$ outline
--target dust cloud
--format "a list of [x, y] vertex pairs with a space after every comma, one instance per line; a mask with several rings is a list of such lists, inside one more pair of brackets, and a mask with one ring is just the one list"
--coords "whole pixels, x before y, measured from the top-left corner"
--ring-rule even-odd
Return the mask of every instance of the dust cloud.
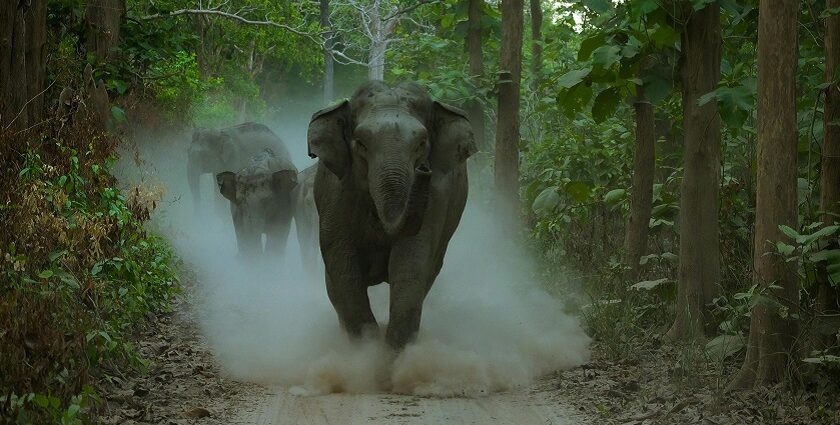
[[[542, 290], [533, 278], [535, 269], [526, 251], [502, 237], [487, 207], [477, 199], [471, 199], [447, 252], [444, 266], [425, 302], [419, 338], [394, 359], [380, 337], [351, 342], [340, 329], [320, 275], [307, 275], [301, 262], [295, 230], [291, 230], [286, 256], [260, 264], [246, 264], [237, 259], [233, 228], [224, 206], [213, 206], [211, 200], [220, 200], [210, 175], [201, 182], [205, 209], [194, 215], [186, 180], [186, 151], [191, 134], [153, 135], [137, 134], [134, 138], [136, 150], [128, 149], [116, 171], [125, 186], [157, 187], [163, 195], [149, 228], [167, 238], [196, 278], [193, 308], [219, 364], [234, 379], [290, 387], [295, 394], [310, 395], [338, 392], [361, 393], [388, 391], [426, 396], [479, 396], [527, 384], [540, 375], [587, 362], [589, 340], [574, 317], [564, 313], [562, 303]], [[305, 133], [307, 119], [287, 124], [268, 125], [284, 139], [299, 169], [313, 162], [306, 156]], [[374, 312], [383, 330], [388, 318], [388, 286], [384, 284], [369, 289]]]

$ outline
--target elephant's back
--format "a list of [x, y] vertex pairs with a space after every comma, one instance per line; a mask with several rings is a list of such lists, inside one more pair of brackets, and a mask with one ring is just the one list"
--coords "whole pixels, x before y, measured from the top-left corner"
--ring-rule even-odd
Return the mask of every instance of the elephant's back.
[[258, 156], [267, 149], [271, 150], [274, 157], [274, 162], [281, 168], [277, 170], [296, 170], [291, 161], [291, 157], [285, 144], [280, 137], [263, 124], [247, 122], [221, 130], [230, 136], [232, 154], [228, 157], [234, 168], [248, 167], [253, 162], [254, 157]]

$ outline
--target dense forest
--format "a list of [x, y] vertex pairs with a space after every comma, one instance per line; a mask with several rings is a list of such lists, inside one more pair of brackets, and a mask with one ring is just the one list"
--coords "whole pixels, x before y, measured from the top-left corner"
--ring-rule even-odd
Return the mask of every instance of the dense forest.
[[[171, 132], [303, 116], [348, 97], [366, 80], [414, 81], [428, 88], [433, 97], [466, 110], [479, 151], [469, 161], [471, 196], [482, 195], [511, 227], [510, 234], [538, 257], [543, 285], [558, 298], [578, 293], [574, 309], [593, 341], [593, 358], [616, 365], [639, 365], [664, 371], [661, 379], [721, 394], [752, 392], [754, 423], [836, 423], [840, 418], [840, 85], [840, 0], [318, 0], [45, 0], [4, 2], [0, 7], [0, 220], [5, 230], [0, 237], [0, 423], [96, 423], [103, 404], [99, 388], [116, 376], [144, 372], [149, 363], [134, 346], [138, 328], [180, 296], [183, 265], [164, 236], [145, 227], [160, 201], [149, 189], [122, 187], [111, 173], [122, 145], [141, 132]], [[629, 400], [610, 396], [617, 401], [586, 407], [604, 420], [621, 420]]]

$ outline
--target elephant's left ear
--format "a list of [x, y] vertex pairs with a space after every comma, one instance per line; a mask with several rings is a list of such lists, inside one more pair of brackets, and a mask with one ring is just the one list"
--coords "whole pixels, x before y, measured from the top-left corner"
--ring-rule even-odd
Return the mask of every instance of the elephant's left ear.
[[433, 170], [447, 173], [462, 163], [477, 151], [472, 129], [465, 112], [458, 108], [435, 101], [433, 105], [433, 119], [434, 127], [431, 139], [430, 165]]
[[294, 170], [283, 170], [272, 173], [271, 182], [272, 189], [279, 193], [289, 193], [297, 184], [297, 172]]

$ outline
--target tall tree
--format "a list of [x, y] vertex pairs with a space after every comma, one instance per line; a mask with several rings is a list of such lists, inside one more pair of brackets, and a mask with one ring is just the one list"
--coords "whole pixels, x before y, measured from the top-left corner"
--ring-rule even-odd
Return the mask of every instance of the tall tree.
[[44, 102], [43, 98], [46, 76], [45, 68], [46, 22], [46, 1], [23, 2], [5, 1], [0, 10], [0, 131], [10, 128], [16, 130], [25, 129], [37, 123], [42, 115]]
[[[824, 212], [821, 219], [825, 226], [835, 224], [839, 221], [836, 214], [840, 214], [840, 155], [840, 85], [836, 81], [840, 68], [840, 14], [835, 13], [826, 18], [825, 25], [824, 47], [825, 51], [825, 81], [830, 85], [825, 89], [824, 122], [824, 130], [821, 165], [821, 186], [820, 208]], [[832, 285], [825, 269], [820, 270], [818, 295], [816, 308], [818, 314], [825, 316], [840, 313], [840, 303], [838, 303], [838, 289]], [[840, 0], [826, 0], [826, 9], [830, 11], [840, 9]]]
[[[624, 245], [625, 253], [625, 262], [630, 268], [630, 277], [634, 279], [638, 276], [640, 258], [646, 251], [650, 217], [651, 217], [655, 163], [655, 130], [653, 106], [645, 96], [643, 86], [638, 86], [634, 105], [636, 126], [635, 133], [636, 137], [632, 180], [630, 214], [626, 229]], [[643, 69], [640, 74], [644, 73]]]
[[682, 36], [682, 64], [681, 68], [684, 141], [683, 166], [684, 172], [680, 194], [680, 239], [679, 272], [676, 318], [667, 335], [671, 339], [696, 338], [704, 334], [708, 305], [715, 295], [720, 277], [718, 212], [719, 206], [720, 158], [720, 119], [717, 103], [713, 101], [700, 106], [698, 102], [701, 96], [714, 90], [720, 79], [721, 47], [720, 5], [715, 1], [696, 11], [688, 2], [683, 5], [684, 15], [687, 19]]
[[542, 29], [543, 15], [541, 0], [530, 0], [531, 39], [531, 86], [535, 91], [539, 86], [542, 69], [542, 37], [541, 33]]
[[523, 29], [523, 0], [502, 0], [501, 5], [502, 30], [501, 35], [501, 52], [498, 91], [498, 112], [495, 153], [495, 185], [499, 210], [505, 219], [514, 219], [518, 208], [519, 172], [519, 153], [520, 129], [519, 116]]
[[125, 13], [125, 7], [124, 0], [88, 0], [86, 7], [87, 39], [87, 46], [88, 52], [94, 53], [97, 57], [103, 60], [110, 60], [113, 55], [113, 49], [118, 45], [120, 32], [120, 27], [122, 19]]
[[334, 60], [332, 52], [334, 42], [331, 30], [329, 0], [320, 0], [320, 22], [321, 26], [326, 33], [324, 36], [324, 86], [323, 88], [324, 104], [330, 103], [334, 96]]
[[766, 297], [766, 301], [760, 302], [753, 307], [745, 362], [731, 384], [730, 388], [744, 388], [775, 383], [784, 379], [797, 330], [796, 315], [798, 300], [797, 276], [795, 266], [779, 255], [767, 254], [776, 250], [770, 242], [785, 240], [779, 225], [797, 228], [797, 155], [796, 78], [798, 55], [798, 28], [799, 0], [760, 0], [758, 32], [757, 153], [757, 177], [754, 249], [754, 280]]
[[[469, 70], [475, 85], [480, 86], [482, 77], [484, 73], [483, 64], [482, 37], [482, 28], [481, 19], [484, 0], [467, 0], [468, 4], [468, 27], [466, 41], [469, 59]], [[480, 100], [471, 100], [467, 106], [467, 113], [473, 129], [476, 143], [480, 150], [488, 150], [485, 132], [485, 128], [484, 111]]]

